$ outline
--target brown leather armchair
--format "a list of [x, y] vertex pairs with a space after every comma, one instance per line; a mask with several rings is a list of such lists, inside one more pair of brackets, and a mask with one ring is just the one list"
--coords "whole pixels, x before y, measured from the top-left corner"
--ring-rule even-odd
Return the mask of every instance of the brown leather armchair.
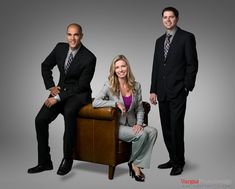
[[[102, 164], [109, 165], [109, 169], [108, 178], [113, 179], [115, 168], [117, 165], [128, 161], [130, 157], [131, 151], [131, 143], [124, 142], [118, 139], [118, 134], [119, 122], [116, 108], [93, 108], [92, 104], [88, 104], [81, 109], [78, 115], [76, 131], [76, 142], [74, 154], [74, 159], [84, 161]], [[145, 113], [144, 123], [148, 125], [148, 114], [150, 110], [150, 104], [146, 102], [143, 102]]]

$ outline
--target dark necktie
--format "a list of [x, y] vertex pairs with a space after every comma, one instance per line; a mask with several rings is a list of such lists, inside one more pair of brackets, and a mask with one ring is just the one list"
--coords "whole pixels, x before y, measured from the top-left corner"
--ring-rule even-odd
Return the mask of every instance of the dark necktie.
[[66, 63], [64, 67], [65, 71], [65, 74], [67, 74], [67, 72], [73, 60], [73, 56], [72, 51], [69, 56], [67, 64]]
[[167, 34], [166, 39], [164, 50], [164, 55], [165, 59], [166, 59], [168, 51], [169, 51], [170, 43], [170, 38], [173, 36], [169, 34]]

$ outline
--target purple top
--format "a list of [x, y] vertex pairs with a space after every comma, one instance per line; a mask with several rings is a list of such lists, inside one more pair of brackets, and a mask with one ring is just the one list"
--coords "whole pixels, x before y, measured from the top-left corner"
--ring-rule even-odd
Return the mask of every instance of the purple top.
[[126, 111], [128, 111], [132, 102], [132, 95], [126, 97], [125, 96], [121, 96], [123, 97], [124, 104], [126, 109]]

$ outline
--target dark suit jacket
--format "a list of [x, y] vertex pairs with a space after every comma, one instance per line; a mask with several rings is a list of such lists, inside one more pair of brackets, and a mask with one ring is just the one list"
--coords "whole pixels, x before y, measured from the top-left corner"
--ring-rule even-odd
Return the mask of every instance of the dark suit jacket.
[[81, 45], [79, 50], [75, 56], [67, 73], [65, 75], [64, 66], [66, 57], [70, 46], [66, 43], [58, 43], [51, 53], [48, 56], [42, 64], [41, 67], [42, 74], [46, 89], [48, 89], [56, 85], [53, 80], [52, 71], [53, 67], [56, 66], [58, 67], [60, 74], [59, 83], [57, 85], [61, 87], [61, 91], [59, 94], [61, 101], [62, 101], [73, 95], [79, 94], [79, 95], [84, 97], [84, 101], [87, 101], [91, 96], [91, 90], [90, 83], [93, 77], [95, 69], [96, 62], [96, 58], [93, 53], [88, 50], [85, 46]]
[[193, 34], [178, 28], [171, 43], [166, 60], [164, 58], [164, 43], [166, 34], [162, 35], [161, 37], [156, 40], [154, 56], [152, 72], [152, 76], [150, 93], [156, 93], [159, 101], [163, 100], [167, 97], [169, 99], [173, 99], [175, 98], [186, 89], [192, 91], [194, 87], [197, 73], [198, 69], [198, 61], [196, 47], [196, 43], [195, 38]]

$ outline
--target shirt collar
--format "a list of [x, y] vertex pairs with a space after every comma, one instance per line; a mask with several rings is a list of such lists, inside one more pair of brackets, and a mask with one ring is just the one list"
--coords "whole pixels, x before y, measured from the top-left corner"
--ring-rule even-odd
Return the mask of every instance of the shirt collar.
[[73, 49], [73, 51], [70, 47], [68, 53], [68, 54], [72, 53], [73, 54], [73, 58], [80, 49], [81, 48], [81, 44], [80, 47], [76, 49]]
[[173, 30], [169, 31], [171, 32], [166, 31], [166, 35], [168, 35], [168, 34], [172, 36], [172, 39], [178, 29], [177, 25]]

